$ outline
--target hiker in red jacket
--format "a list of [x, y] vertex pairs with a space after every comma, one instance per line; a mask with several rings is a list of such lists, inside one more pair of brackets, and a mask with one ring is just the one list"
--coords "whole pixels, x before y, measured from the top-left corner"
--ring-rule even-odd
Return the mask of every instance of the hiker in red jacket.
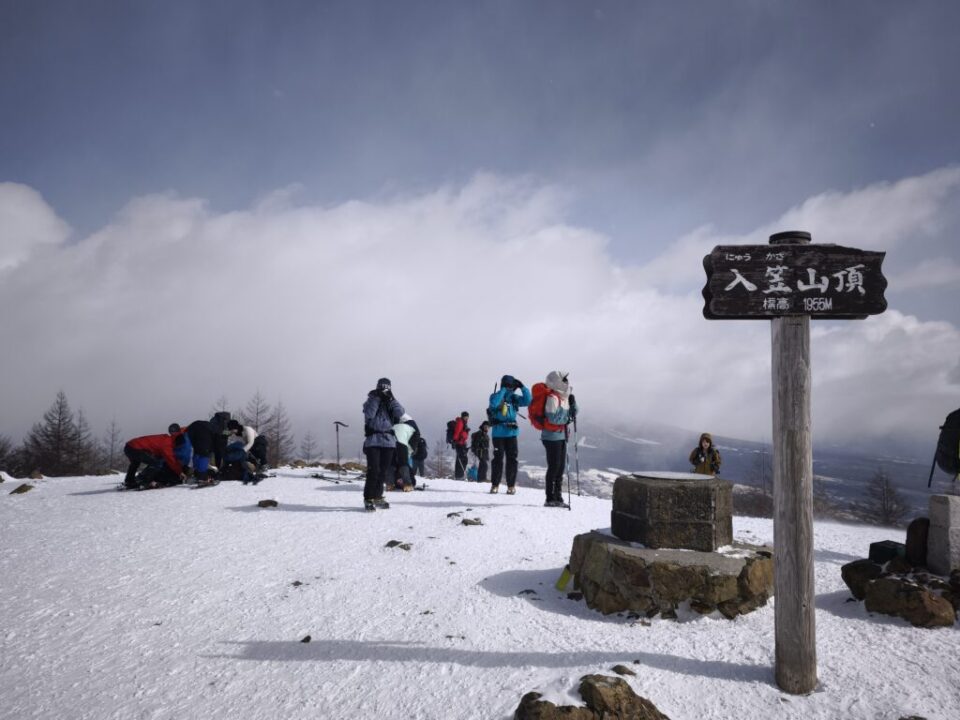
[[468, 425], [469, 415], [468, 411], [463, 411], [460, 416], [456, 421], [453, 432], [453, 441], [452, 445], [456, 455], [454, 479], [464, 480], [468, 463], [468, 447], [470, 439], [470, 429]]
[[[189, 461], [189, 455], [193, 451], [184, 433], [175, 435], [168, 434], [141, 436], [127, 442], [124, 448], [124, 454], [130, 461], [124, 483], [127, 488], [137, 488], [137, 483], [135, 477], [140, 465], [144, 464], [154, 466], [165, 464], [172, 472], [175, 477], [179, 477], [181, 481], [185, 479], [184, 467]], [[181, 459], [175, 451], [175, 437], [181, 440], [179, 450], [186, 448], [186, 460]]]

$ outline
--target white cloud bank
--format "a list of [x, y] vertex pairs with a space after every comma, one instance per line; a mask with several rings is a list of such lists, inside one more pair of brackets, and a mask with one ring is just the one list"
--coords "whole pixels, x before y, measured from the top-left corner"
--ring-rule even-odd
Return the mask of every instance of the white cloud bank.
[[[214, 213], [200, 200], [161, 195], [135, 198], [102, 230], [68, 245], [66, 226], [33, 190], [15, 184], [0, 185], [0, 211], [18, 222], [0, 225], [0, 301], [5, 309], [0, 326], [6, 349], [0, 387], [4, 410], [0, 431], [18, 437], [50, 405], [58, 388], [99, 427], [115, 415], [128, 435], [159, 431], [170, 421], [205, 417], [216, 399], [225, 395], [235, 410], [259, 389], [269, 401], [283, 400], [299, 434], [308, 429], [328, 442], [334, 418], [357, 425], [361, 400], [380, 375], [392, 378], [398, 398], [438, 436], [441, 420], [464, 409], [480, 414], [495, 380], [509, 372], [532, 384], [554, 368], [569, 369], [584, 412], [624, 421], [654, 421], [759, 439], [770, 433], [770, 340], [766, 322], [708, 322], [701, 317], [702, 256], [720, 242], [763, 242], [770, 231], [811, 228], [817, 240], [914, 254], [915, 265], [924, 262], [921, 243], [904, 247], [903, 238], [921, 238], [938, 223], [942, 207], [957, 200], [960, 171], [949, 169], [895, 183], [811, 199], [768, 226], [743, 237], [715, 236], [706, 228], [680, 239], [644, 267], [624, 267], [609, 256], [605, 237], [565, 222], [563, 193], [530, 180], [479, 175], [467, 186], [375, 203], [352, 202], [334, 207], [296, 207], [284, 191], [244, 212]], [[952, 323], [920, 321], [895, 310], [864, 321], [814, 325], [814, 429], [819, 437], [912, 432], [926, 436], [959, 401], [960, 332]], [[823, 228], [854, 228], [868, 215], [877, 245], [829, 235]]]

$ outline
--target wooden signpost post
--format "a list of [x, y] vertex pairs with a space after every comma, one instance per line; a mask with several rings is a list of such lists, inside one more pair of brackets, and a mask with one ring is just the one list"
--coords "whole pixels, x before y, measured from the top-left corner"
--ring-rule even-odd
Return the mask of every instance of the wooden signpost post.
[[886, 310], [884, 293], [887, 283], [880, 270], [885, 253], [837, 246], [812, 244], [809, 232], [791, 231], [771, 235], [768, 245], [716, 247], [703, 261], [706, 272], [704, 316], [708, 319], [769, 319], [771, 323], [773, 408], [775, 652], [775, 671], [778, 687], [795, 694], [811, 692], [817, 685], [813, 549], [813, 474], [811, 424], [810, 318], [833, 319], [860, 319]]

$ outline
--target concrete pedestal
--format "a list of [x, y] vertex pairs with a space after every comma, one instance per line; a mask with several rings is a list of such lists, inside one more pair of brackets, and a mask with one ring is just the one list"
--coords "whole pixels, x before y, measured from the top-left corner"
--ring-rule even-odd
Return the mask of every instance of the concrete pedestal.
[[927, 564], [929, 570], [940, 575], [949, 575], [952, 570], [960, 568], [960, 496], [946, 495], [932, 495], [929, 501], [929, 515], [930, 523], [928, 535]]
[[615, 480], [611, 521], [613, 534], [623, 540], [639, 543], [651, 548], [674, 548], [711, 552], [732, 543], [732, 485], [728, 482], [704, 475], [684, 473], [647, 473], [619, 477]]

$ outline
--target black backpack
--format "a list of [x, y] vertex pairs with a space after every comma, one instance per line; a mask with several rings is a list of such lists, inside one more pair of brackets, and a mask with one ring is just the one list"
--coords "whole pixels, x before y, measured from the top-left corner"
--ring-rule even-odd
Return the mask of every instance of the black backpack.
[[211, 428], [215, 434], [223, 434], [227, 429], [227, 425], [231, 419], [231, 413], [228, 411], [218, 411], [213, 416], [210, 421]]
[[453, 445], [454, 441], [454, 435], [457, 419], [447, 421], [446, 427], [446, 431], [445, 442], [449, 445]]
[[935, 454], [934, 463], [931, 468], [930, 479], [928, 483], [928, 488], [932, 482], [933, 472], [937, 465], [945, 472], [955, 477], [960, 476], [960, 408], [949, 414], [941, 427]]

